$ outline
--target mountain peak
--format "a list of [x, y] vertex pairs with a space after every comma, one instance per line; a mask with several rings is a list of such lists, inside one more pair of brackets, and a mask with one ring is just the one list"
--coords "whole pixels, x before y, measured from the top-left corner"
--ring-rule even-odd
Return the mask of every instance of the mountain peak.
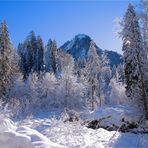
[[73, 38], [77, 39], [81, 39], [80, 40], [85, 38], [89, 38], [90, 40], [90, 37], [88, 35], [84, 34], [78, 34]]
[[[60, 48], [69, 53], [76, 59], [82, 58], [82, 59], [87, 57], [87, 55], [90, 45], [91, 41], [93, 41], [88, 35], [84, 34], [78, 34], [70, 41], [68, 41], [62, 46]], [[96, 46], [97, 53], [98, 52], [102, 52], [102, 50]]]
[[[86, 59], [88, 54], [88, 49], [89, 51], [91, 41], [93, 41], [95, 43], [92, 39], [92, 38], [85, 34], [77, 34], [72, 40], [68, 41], [63, 45], [60, 48], [64, 51], [72, 55], [75, 60], [82, 59]], [[119, 54], [115, 52], [111, 51], [105, 51], [101, 49], [95, 44], [95, 47], [98, 54], [99, 55], [101, 56], [104, 52], [106, 52], [108, 57], [110, 61], [110, 64], [111, 66], [116, 65], [116, 66], [121, 63], [122, 63], [122, 56]]]

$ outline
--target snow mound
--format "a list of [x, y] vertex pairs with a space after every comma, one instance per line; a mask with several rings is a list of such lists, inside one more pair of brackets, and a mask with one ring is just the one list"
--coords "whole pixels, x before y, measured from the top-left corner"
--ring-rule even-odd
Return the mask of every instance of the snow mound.
[[18, 124], [18, 128], [9, 118], [0, 118], [0, 148], [67, 148], [64, 146], [62, 146], [51, 141], [45, 136], [36, 130], [30, 128], [26, 126], [33, 125], [34, 122], [36, 126], [37, 125], [41, 125], [42, 127], [43, 122], [39, 123], [41, 121], [36, 120], [32, 121], [28, 121], [28, 123], [24, 123], [27, 125], [25, 126], [19, 126]]
[[8, 118], [0, 117], [0, 133], [7, 131], [15, 130], [16, 128], [13, 122]]
[[43, 148], [50, 148], [48, 147], [55, 148], [67, 148], [63, 146], [62, 146], [51, 141], [46, 137], [37, 131], [28, 127], [24, 126], [21, 127], [17, 129], [17, 132], [28, 136], [32, 139], [31, 140], [32, 144], [34, 148], [38, 147]]
[[88, 120], [94, 120], [103, 118], [107, 117], [109, 117], [101, 121], [100, 125], [103, 126], [109, 126], [114, 124], [115, 125], [119, 127], [124, 123], [121, 121], [125, 120], [123, 121], [128, 121], [129, 123], [133, 122], [137, 122], [139, 119], [141, 115], [142, 114], [140, 114], [134, 109], [128, 106], [124, 106], [119, 105], [115, 106], [105, 106], [97, 108], [95, 111], [90, 112], [82, 113], [82, 115], [81, 115], [83, 119]]
[[15, 132], [11, 131], [7, 131], [7, 132], [0, 133], [0, 147], [3, 148], [32, 148], [32, 143], [31, 145], [30, 137], [29, 137], [25, 135], [19, 134]]
[[[45, 119], [34, 118], [23, 120], [14, 124], [10, 119], [6, 119], [4, 118], [1, 123], [4, 123], [0, 125], [1, 126], [2, 125], [6, 129], [2, 128], [0, 129], [5, 129], [0, 131], [0, 148], [122, 148], [126, 147], [131, 148], [141, 147], [142, 148], [146, 148], [148, 144], [148, 134], [142, 134], [124, 133], [113, 131], [108, 131], [104, 129], [101, 128], [94, 130], [81, 125], [81, 123], [77, 121], [73, 122], [67, 122], [63, 123], [63, 121], [55, 118], [43, 118]], [[114, 115], [115, 110], [119, 113], [115, 115], [119, 115], [123, 113], [123, 111], [120, 106], [121, 110], [112, 108], [112, 110], [108, 109], [107, 111], [109, 112], [109, 110], [113, 112]], [[102, 114], [97, 112], [96, 114], [96, 118], [98, 118], [97, 114], [98, 115]], [[94, 118], [95, 116], [95, 112], [91, 113], [94, 114]], [[145, 124], [147, 125], [147, 121]], [[102, 115], [103, 117], [103, 112]], [[3, 124], [6, 123], [8, 124]]]

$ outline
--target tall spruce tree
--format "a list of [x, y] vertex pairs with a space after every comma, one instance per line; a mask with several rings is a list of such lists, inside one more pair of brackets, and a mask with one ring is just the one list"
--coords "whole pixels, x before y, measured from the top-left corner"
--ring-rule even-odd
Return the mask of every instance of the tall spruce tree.
[[140, 28], [138, 22], [138, 21], [134, 8], [130, 3], [124, 18], [124, 25], [122, 33], [123, 37], [123, 49], [122, 47], [125, 65], [124, 67], [125, 73], [125, 78], [126, 90], [126, 94], [130, 99], [134, 99], [135, 100], [137, 104], [142, 105], [144, 108], [145, 117], [148, 118], [147, 100], [145, 91], [144, 78], [144, 60], [143, 62], [144, 53], [142, 39], [140, 32]]
[[93, 41], [92, 43], [91, 41], [90, 46], [88, 53], [88, 56], [86, 64], [86, 75], [90, 88], [89, 92], [89, 96], [91, 103], [91, 107], [93, 111], [95, 108], [96, 103], [98, 106], [98, 97], [99, 97], [100, 104], [101, 106], [101, 100], [100, 96], [98, 96], [97, 95], [97, 85], [99, 85], [99, 81], [98, 77], [100, 70], [100, 63], [98, 55], [95, 47], [95, 43]]
[[0, 26], [0, 99], [4, 98], [5, 95], [8, 88], [9, 88], [13, 73], [13, 66], [12, 64], [14, 63], [13, 58], [14, 51], [13, 50], [10, 40], [7, 26], [6, 21], [3, 21]]
[[35, 70], [39, 75], [42, 70], [43, 72], [43, 66], [44, 62], [43, 62], [44, 48], [43, 42], [40, 36], [38, 36], [37, 39], [37, 46], [36, 44], [37, 47], [35, 57], [35, 64], [34, 62], [35, 66]]
[[36, 37], [35, 33], [33, 32], [35, 31], [31, 31], [29, 35], [26, 39], [23, 44], [19, 44], [18, 47], [18, 53], [20, 57], [19, 63], [20, 69], [22, 72], [24, 76], [24, 79], [28, 79], [27, 78], [31, 72], [35, 72], [39, 74], [43, 69], [43, 65], [44, 61], [43, 62], [44, 47], [43, 42], [40, 36]]
[[51, 60], [50, 59], [51, 55], [52, 41], [50, 38], [45, 48], [45, 53], [44, 58], [45, 68], [48, 73], [51, 69]]
[[142, 30], [142, 34], [144, 45], [145, 51], [146, 49], [147, 56], [148, 58], [148, 1], [146, 0], [141, 0], [142, 10], [140, 17], [141, 24]]
[[55, 75], [57, 71], [57, 57], [58, 51], [55, 39], [52, 43], [51, 48], [51, 53], [50, 57], [51, 65], [51, 70]]
[[27, 36], [27, 40], [29, 40], [29, 45], [30, 45], [28, 49], [29, 51], [28, 50], [29, 54], [29, 58], [30, 70], [35, 71], [36, 71], [36, 61], [37, 47], [37, 41], [36, 36], [34, 32], [35, 31], [31, 31], [28, 37]]

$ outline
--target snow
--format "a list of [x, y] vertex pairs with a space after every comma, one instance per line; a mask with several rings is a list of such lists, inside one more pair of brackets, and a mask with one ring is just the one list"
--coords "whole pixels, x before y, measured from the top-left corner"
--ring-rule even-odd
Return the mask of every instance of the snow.
[[103, 106], [96, 109], [95, 111], [82, 113], [82, 115], [81, 115], [84, 120], [91, 120], [100, 119], [106, 117], [110, 117], [106, 119], [101, 122], [101, 125], [104, 126], [109, 126], [114, 124], [115, 125], [119, 127], [119, 125], [120, 127], [122, 123], [123, 125], [122, 119], [126, 120], [124, 121], [133, 122], [131, 121], [135, 122], [138, 121], [141, 116], [141, 114], [136, 110], [130, 106], [126, 105], [122, 106], [124, 105], [117, 105], [113, 106]]
[[[50, 125], [43, 129], [39, 131], [49, 139], [55, 143], [57, 143], [61, 145], [63, 145], [69, 148], [116, 148], [128, 147], [129, 148], [138, 148], [140, 144], [142, 146], [140, 147], [146, 148], [145, 147], [148, 143], [148, 136], [147, 134], [143, 134], [123, 133], [118, 132], [114, 131], [108, 131], [104, 129], [100, 128], [96, 130], [90, 129], [83, 126], [78, 122], [74, 122], [74, 123], [69, 122], [63, 123], [62, 121], [53, 119], [43, 119], [45, 120], [41, 120], [37, 123], [41, 126], [40, 123], [44, 123], [44, 125]], [[34, 128], [38, 127], [37, 125], [35, 126], [32, 127]]]
[[13, 125], [15, 124], [8, 118], [5, 118], [1, 116], [0, 117], [0, 133], [7, 131], [15, 130], [17, 128]]
[[[68, 122], [64, 123], [62, 119], [55, 118], [50, 116], [49, 118], [45, 117], [41, 118], [33, 117], [18, 121], [14, 122], [8, 118], [4, 117], [0, 117], [0, 147], [5, 148], [34, 148], [122, 148], [126, 147], [131, 148], [146, 148], [148, 144], [148, 134], [143, 134], [123, 133], [116, 131], [108, 131], [102, 128], [96, 129], [87, 128], [85, 125], [82, 125], [82, 121]], [[120, 120], [124, 117], [125, 119], [129, 121], [132, 119], [137, 120], [138, 116], [137, 112], [131, 108], [127, 106], [121, 106], [117, 105], [119, 106], [114, 106], [102, 107], [92, 112], [81, 113], [81, 117], [87, 119], [96, 119], [110, 115], [111, 115], [111, 119], [106, 119], [102, 124], [106, 125], [115, 123], [116, 125], [121, 124]], [[145, 124], [147, 127], [147, 120]]]
[[81, 40], [82, 39], [88, 37], [87, 35], [83, 34], [79, 34], [74, 37], [77, 38]]
[[47, 147], [58, 148], [64, 148], [64, 145], [63, 147], [49, 140], [48, 138], [37, 131], [28, 127], [24, 126], [23, 126], [19, 128], [18, 127], [17, 132], [18, 132], [22, 134], [24, 134], [30, 137], [31, 138], [31, 142], [34, 148], [35, 147], [39, 147], [37, 146], [41, 147], [45, 147], [49, 148]]
[[[17, 127], [10, 119], [0, 118], [0, 147], [3, 148], [33, 148], [31, 147], [38, 148], [65, 148], [65, 146], [62, 146], [51, 141], [45, 136], [36, 130], [30, 128], [26, 126], [19, 126]], [[28, 125], [33, 123], [34, 122], [38, 121], [36, 120], [32, 121], [30, 121], [29, 120]]]
[[84, 34], [80, 34], [76, 35], [71, 41], [70, 40], [66, 47], [65, 50], [67, 51], [71, 49], [76, 43], [77, 40], [80, 40], [84, 38], [87, 38], [88, 36]]
[[31, 142], [30, 141], [30, 137], [29, 137], [25, 135], [20, 134], [13, 131], [7, 131], [0, 133], [0, 147], [3, 148], [32, 148]]

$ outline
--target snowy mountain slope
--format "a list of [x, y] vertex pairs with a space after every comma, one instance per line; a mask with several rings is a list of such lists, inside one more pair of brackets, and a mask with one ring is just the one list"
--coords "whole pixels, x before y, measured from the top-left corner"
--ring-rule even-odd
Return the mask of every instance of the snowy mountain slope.
[[[87, 58], [87, 54], [90, 46], [90, 42], [93, 41], [88, 35], [83, 34], [79, 34], [77, 35], [70, 41], [68, 41], [59, 48], [71, 54], [76, 60], [81, 59]], [[110, 61], [110, 64], [111, 66], [120, 64], [121, 62], [122, 64], [122, 56], [116, 52], [112, 51], [105, 50], [105, 51], [100, 48], [96, 45], [95, 45], [97, 52], [100, 55], [102, 55], [104, 52], [108, 54], [107, 55]]]

